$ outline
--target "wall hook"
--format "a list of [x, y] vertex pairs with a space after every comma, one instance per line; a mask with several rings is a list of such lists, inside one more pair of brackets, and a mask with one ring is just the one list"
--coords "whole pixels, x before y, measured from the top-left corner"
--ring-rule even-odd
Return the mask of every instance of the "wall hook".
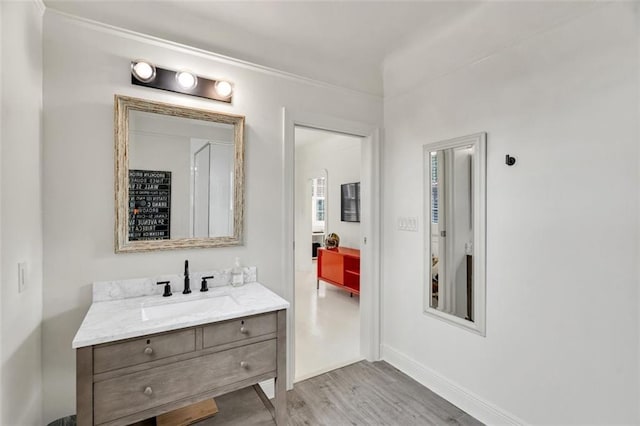
[[505, 159], [505, 163], [509, 166], [513, 166], [516, 162], [516, 158], [514, 157], [512, 157], [508, 154], [507, 154]]

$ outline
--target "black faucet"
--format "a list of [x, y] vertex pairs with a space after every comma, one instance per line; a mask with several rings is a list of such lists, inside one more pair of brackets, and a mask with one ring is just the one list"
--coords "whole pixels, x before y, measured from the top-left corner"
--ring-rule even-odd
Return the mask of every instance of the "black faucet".
[[209, 291], [208, 290], [208, 286], [207, 281], [208, 279], [212, 279], [215, 277], [213, 276], [205, 276], [203, 277], [202, 278], [201, 287], [200, 291], [203, 292]]
[[162, 282], [157, 282], [157, 285], [163, 285], [165, 286], [164, 289], [163, 297], [168, 297], [172, 295], [170, 284], [170, 281], [160, 281]]
[[191, 293], [190, 286], [189, 269], [189, 265], [188, 260], [185, 260], [184, 273], [184, 289], [183, 294], [189, 294]]

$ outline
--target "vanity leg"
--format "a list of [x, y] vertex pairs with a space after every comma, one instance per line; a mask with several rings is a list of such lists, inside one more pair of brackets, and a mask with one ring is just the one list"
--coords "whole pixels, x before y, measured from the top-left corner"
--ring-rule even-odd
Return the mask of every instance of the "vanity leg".
[[317, 280], [317, 291], [319, 288], [319, 280]]
[[264, 405], [269, 411], [271, 415], [274, 420], [276, 419], [275, 412], [275, 408], [260, 386], [259, 384], [256, 384], [252, 386], [254, 390], [263, 403]]
[[275, 417], [276, 425], [283, 426], [286, 424], [287, 412], [286, 389], [286, 310], [279, 310], [277, 316], [277, 366], [277, 376], [275, 380]]
[[93, 347], [89, 346], [76, 349], [76, 400], [77, 422], [77, 426], [93, 426]]

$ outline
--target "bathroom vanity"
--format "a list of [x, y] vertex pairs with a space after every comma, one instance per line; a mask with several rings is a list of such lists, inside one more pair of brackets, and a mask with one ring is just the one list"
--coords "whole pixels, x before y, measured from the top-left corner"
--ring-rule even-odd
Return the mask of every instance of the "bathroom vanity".
[[[286, 316], [287, 302], [260, 284], [255, 282], [237, 288], [226, 286], [211, 288], [209, 292], [184, 295], [176, 292], [172, 297], [163, 297], [159, 294], [93, 302], [73, 342], [76, 352], [77, 374], [77, 416], [79, 425], [126, 425], [238, 389], [253, 386], [279, 425], [285, 424], [286, 404]], [[257, 383], [275, 378], [275, 401], [273, 406]]]

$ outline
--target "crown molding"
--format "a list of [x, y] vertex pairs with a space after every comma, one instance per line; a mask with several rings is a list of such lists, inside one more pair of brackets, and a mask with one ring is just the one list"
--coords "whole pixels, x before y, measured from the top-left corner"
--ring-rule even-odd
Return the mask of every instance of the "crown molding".
[[570, 23], [611, 5], [626, 3], [623, 1], [610, 1], [586, 0], [582, 3], [587, 4], [584, 10], [561, 17], [557, 19], [545, 26], [521, 38], [513, 40], [508, 43], [472, 58], [441, 72], [416, 79], [409, 85], [401, 88], [392, 93], [385, 93], [384, 98], [385, 101], [394, 101], [408, 95], [411, 95], [425, 87], [433, 85], [437, 85], [439, 81], [462, 71], [468, 69], [507, 52], [512, 52], [521, 46], [531, 41], [557, 30]]
[[[49, 14], [54, 14], [88, 28], [145, 43], [163, 47], [179, 52], [193, 55], [265, 74], [319, 87], [367, 97], [378, 100], [382, 100], [383, 96], [322, 81], [292, 73], [227, 56], [203, 49], [191, 46], [154, 36], [134, 31], [78, 16], [47, 7], [45, 11]], [[41, 0], [32, 0], [44, 4]]]

